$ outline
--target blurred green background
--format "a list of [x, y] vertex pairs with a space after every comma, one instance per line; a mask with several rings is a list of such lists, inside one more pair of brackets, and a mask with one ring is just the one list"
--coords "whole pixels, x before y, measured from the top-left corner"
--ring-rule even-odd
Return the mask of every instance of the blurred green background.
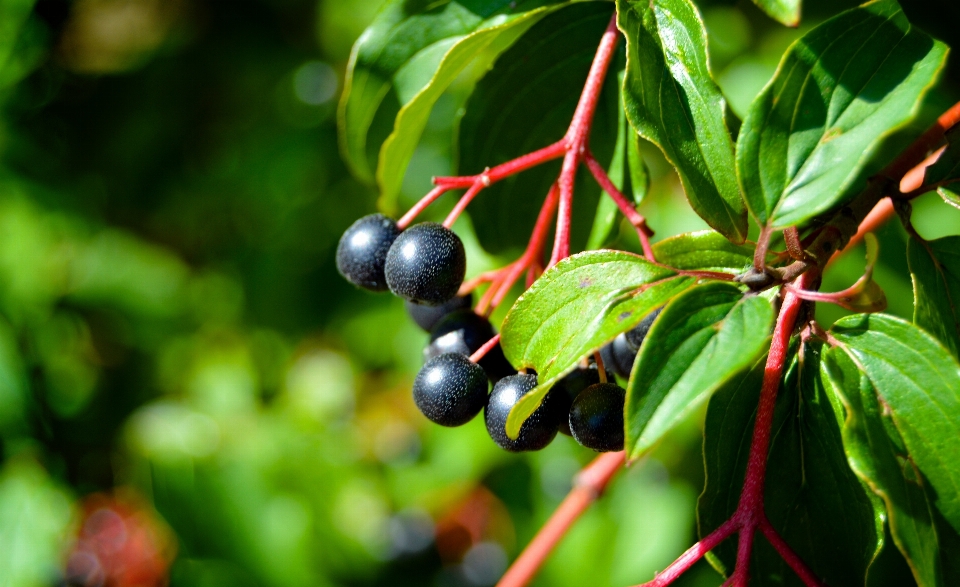
[[[63, 585], [301, 586], [432, 585], [443, 587], [491, 585], [570, 488], [572, 475], [594, 455], [562, 435], [543, 452], [519, 457], [496, 449], [479, 419], [457, 430], [431, 426], [416, 411], [408, 392], [427, 338], [406, 318], [399, 300], [355, 290], [338, 276], [332, 258], [339, 236], [354, 219], [375, 210], [376, 190], [351, 179], [338, 153], [335, 118], [351, 44], [375, 15], [381, 0], [0, 0], [0, 587]], [[538, 585], [624, 586], [647, 580], [690, 544], [695, 534], [695, 503], [703, 482], [699, 416], [682, 426], [652, 457], [628, 470], [569, 535], [541, 575]], [[810, 2], [800, 31], [780, 28], [747, 2], [700, 2], [711, 40], [714, 72], [739, 117], [770, 75], [791, 39], [852, 2]], [[439, 103], [405, 180], [402, 202], [408, 206], [428, 189], [430, 176], [452, 172], [452, 138], [462, 99], [454, 91]], [[655, 184], [643, 210], [661, 237], [705, 226], [684, 205], [676, 178], [654, 149], [645, 149]], [[885, 228], [877, 279], [889, 294], [891, 312], [909, 317], [913, 311], [901, 229]], [[952, 0], [905, 2], [909, 17], [956, 47], [960, 9]], [[915, 221], [926, 237], [960, 233], [960, 214], [931, 195], [918, 202]], [[960, 96], [955, 58], [939, 87], [930, 94], [908, 135], [921, 129]], [[486, 255], [465, 220], [457, 225], [469, 248], [471, 274], [514, 258]], [[845, 288], [863, 271], [863, 256], [854, 254], [826, 277], [825, 290]], [[720, 578], [703, 562], [678, 585], [716, 587]], [[820, 316], [829, 323], [841, 314], [826, 308]]]

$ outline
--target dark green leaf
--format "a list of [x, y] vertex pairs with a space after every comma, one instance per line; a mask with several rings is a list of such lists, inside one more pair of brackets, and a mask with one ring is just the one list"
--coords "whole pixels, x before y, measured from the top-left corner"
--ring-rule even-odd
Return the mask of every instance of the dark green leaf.
[[772, 18], [787, 26], [793, 27], [798, 25], [800, 21], [800, 14], [801, 4], [800, 0], [753, 0], [756, 5]]
[[833, 335], [868, 377], [875, 388], [885, 411], [889, 411], [909, 453], [910, 465], [916, 465], [923, 474], [923, 482], [935, 497], [934, 502], [954, 529], [960, 528], [960, 466], [960, 412], [960, 366], [952, 355], [931, 336], [913, 324], [891, 316], [874, 314], [849, 316], [838, 321], [832, 329]]
[[375, 170], [382, 191], [381, 208], [393, 209], [406, 166], [420, 137], [432, 107], [442, 93], [466, 67], [478, 59], [480, 71], [507, 48], [526, 30], [545, 15], [566, 3], [555, 0], [532, 0], [517, 3], [504, 0], [468, 0], [436, 3], [425, 0], [394, 0], [389, 2], [357, 42], [352, 54], [339, 114], [341, 144], [345, 159], [358, 176], [372, 181]]
[[[818, 349], [807, 346], [801, 351], [802, 359], [794, 358], [779, 394], [774, 419], [765, 489], [765, 510], [771, 522], [785, 540], [828, 586], [863, 586], [869, 568], [882, 546], [883, 530], [882, 505], [868, 493], [848, 466], [838, 423], [838, 408], [825, 391], [818, 372]], [[700, 534], [704, 535], [717, 527], [736, 510], [743, 483], [766, 360], [760, 359], [749, 372], [730, 382], [710, 400], [705, 424], [704, 451], [707, 483], [698, 505]], [[802, 582], [761, 535], [757, 533], [750, 573], [750, 586], [803, 586]], [[736, 540], [726, 542], [713, 551], [724, 569], [732, 570], [736, 556]]]
[[924, 174], [924, 186], [937, 186], [937, 192], [945, 202], [960, 209], [960, 168], [960, 127], [955, 126], [946, 133], [948, 144], [935, 163], [927, 167]]
[[843, 13], [818, 26], [793, 44], [785, 55], [773, 79], [752, 104], [739, 135], [737, 147], [737, 168], [750, 210], [761, 224], [782, 227], [800, 224], [840, 204], [863, 185], [864, 166], [882, 138], [911, 119], [925, 90], [932, 84], [945, 59], [947, 47], [910, 26], [895, 0], [878, 0]]
[[[567, 131], [599, 42], [609, 22], [613, 6], [605, 2], [588, 2], [570, 5], [541, 20], [496, 61], [495, 66], [477, 84], [468, 101], [459, 129], [459, 173], [472, 174], [558, 141]], [[481, 242], [492, 253], [525, 246], [543, 198], [559, 174], [561, 162], [556, 160], [505, 179], [484, 190], [470, 206], [470, 215]], [[605, 164], [611, 160], [616, 139], [618, 113], [620, 109], [616, 76], [611, 73], [607, 77], [598, 105], [591, 134], [591, 146], [597, 159]], [[578, 173], [573, 204], [572, 245], [574, 250], [583, 249], [590, 231], [601, 189], [586, 170]], [[619, 54], [610, 66], [614, 73], [622, 63]]]
[[915, 300], [913, 321], [919, 326], [936, 337], [957, 357], [960, 346], [960, 237], [954, 236], [928, 242], [912, 238], [908, 242], [908, 260], [913, 283]]
[[927, 167], [924, 171], [924, 185], [940, 184], [946, 185], [960, 180], [960, 127], [953, 127], [945, 133], [948, 144], [935, 163]]
[[825, 351], [822, 367], [823, 377], [829, 391], [842, 401], [844, 408], [843, 441], [850, 465], [856, 473], [885, 503], [891, 533], [897, 546], [907, 559], [919, 587], [938, 587], [944, 584], [940, 548], [934, 521], [935, 508], [925, 492], [918, 473], [913, 465], [888, 411], [884, 408], [873, 384], [841, 348]]
[[720, 234], [711, 230], [703, 230], [679, 235], [662, 240], [652, 246], [658, 262], [673, 268], [685, 270], [714, 271], [735, 274], [739, 274], [752, 264], [754, 253], [753, 247], [749, 245], [738, 245], [732, 243]]
[[515, 434], [524, 420], [534, 411], [553, 383], [575, 367], [579, 360], [598, 349], [621, 333], [635, 326], [644, 316], [693, 284], [694, 279], [679, 276], [669, 269], [655, 265], [636, 255], [627, 252], [602, 250], [586, 252], [567, 258], [546, 272], [516, 302], [504, 320], [501, 332], [502, 348], [513, 366], [532, 368], [538, 372], [539, 386], [514, 407], [507, 424], [508, 434]]
[[704, 27], [694, 6], [687, 0], [617, 0], [618, 24], [627, 38], [627, 72], [624, 87], [624, 103], [629, 121], [643, 137], [658, 145], [677, 170], [691, 205], [708, 224], [732, 240], [742, 242], [747, 236], [746, 210], [737, 184], [732, 141], [725, 124], [723, 98], [709, 71]]
[[653, 446], [677, 423], [708, 400], [711, 394], [733, 376], [750, 366], [768, 345], [774, 310], [768, 300], [755, 296], [745, 297], [738, 287], [728, 283], [712, 282], [693, 288], [674, 298], [655, 321], [640, 350], [627, 390], [625, 413], [626, 449], [630, 458], [637, 459]]

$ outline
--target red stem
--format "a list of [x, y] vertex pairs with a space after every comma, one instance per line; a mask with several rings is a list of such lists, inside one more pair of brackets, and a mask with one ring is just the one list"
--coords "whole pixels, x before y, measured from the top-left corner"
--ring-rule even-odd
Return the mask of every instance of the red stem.
[[679, 557], [669, 566], [656, 576], [653, 580], [638, 587], [665, 587], [677, 579], [680, 575], [691, 567], [708, 552], [717, 546], [737, 530], [737, 525], [735, 519], [730, 519], [706, 537], [696, 543]]
[[577, 476], [574, 487], [550, 518], [498, 582], [496, 587], [524, 587], [531, 581], [548, 556], [573, 524], [592, 502], [598, 498], [615, 475], [621, 469], [625, 459], [625, 452], [604, 453], [595, 459]]
[[938, 120], [906, 149], [890, 164], [881, 171], [879, 175], [898, 182], [943, 142], [945, 132], [960, 122], [960, 102], [958, 102], [941, 115]]
[[778, 553], [801, 579], [807, 587], [824, 587], [824, 584], [817, 578], [775, 530], [767, 518], [764, 516], [760, 519], [759, 529]]
[[433, 189], [412, 207], [408, 211], [397, 223], [398, 227], [403, 230], [414, 220], [417, 215], [425, 209], [448, 190], [450, 189], [441, 185]]
[[606, 172], [588, 150], [584, 159], [587, 166], [601, 187], [614, 201], [624, 215], [636, 229], [645, 257], [655, 263], [655, 257], [649, 239], [652, 234], [643, 216], [639, 214], [622, 193], [613, 183]]
[[593, 61], [570, 126], [564, 138], [567, 150], [558, 181], [560, 192], [557, 225], [552, 255], [548, 266], [552, 266], [570, 254], [570, 229], [573, 193], [576, 171], [587, 152], [590, 130], [603, 83], [617, 44], [619, 40], [619, 32], [616, 25], [616, 13], [611, 19], [602, 37]]
[[489, 351], [499, 343], [500, 339], [500, 334], [496, 334], [469, 357], [470, 361], [475, 363], [482, 359]]
[[564, 140], [560, 140], [548, 146], [496, 166], [479, 175], [448, 177], [437, 177], [433, 180], [435, 185], [446, 187], [447, 189], [468, 188], [486, 176], [491, 184], [513, 175], [561, 156], [568, 150]]
[[542, 256], [543, 248], [557, 202], [559, 189], [555, 183], [548, 194], [542, 206], [524, 254], [514, 262], [494, 272], [485, 274], [491, 276], [486, 280], [491, 282], [491, 286], [484, 294], [477, 306], [476, 310], [478, 314], [485, 315], [502, 302], [512, 286], [524, 272], [538, 265]]
[[[738, 587], [746, 587], [755, 531], [767, 523], [764, 512], [763, 491], [775, 403], [786, 362], [790, 339], [795, 329], [798, 316], [804, 302], [791, 291], [786, 290], [774, 331], [767, 359], [744, 483], [737, 509], [733, 516], [712, 533], [692, 547], [653, 580], [642, 587], [664, 587], [671, 583], [705, 554], [734, 532], [739, 532], [739, 543], [736, 567], [730, 579], [723, 584]], [[778, 552], [792, 554], [792, 558], [787, 561], [809, 587], [822, 587], [813, 574], [778, 535], [778, 541], [774, 546]], [[816, 271], [812, 270], [800, 276], [797, 286], [804, 287], [816, 279]]]

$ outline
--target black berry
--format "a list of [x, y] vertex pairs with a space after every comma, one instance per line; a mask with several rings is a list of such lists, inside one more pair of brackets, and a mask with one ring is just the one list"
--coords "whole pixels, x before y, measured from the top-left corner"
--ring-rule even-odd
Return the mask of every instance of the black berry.
[[[564, 413], [568, 413], [573, 402], [580, 393], [589, 386], [600, 382], [600, 373], [595, 362], [586, 367], [580, 367], [569, 373], [553, 386], [549, 394], [558, 396], [556, 400], [562, 407]], [[568, 418], [561, 418], [559, 432], [568, 436], [571, 435]], [[614, 381], [614, 374], [607, 369], [606, 375], [607, 381]]]
[[502, 378], [494, 387], [484, 411], [485, 422], [489, 435], [501, 448], [511, 452], [516, 452], [540, 450], [548, 445], [557, 434], [559, 422], [564, 414], [555, 401], [551, 401], [551, 393], [547, 396], [537, 410], [522, 424], [519, 435], [516, 439], [511, 439], [507, 436], [505, 427], [507, 418], [511, 410], [519, 400], [537, 386], [537, 376], [530, 374], [517, 374]]
[[336, 254], [336, 265], [342, 276], [354, 285], [373, 291], [384, 291], [388, 288], [385, 276], [385, 262], [391, 246], [401, 232], [395, 221], [381, 214], [372, 214], [360, 218], [345, 231], [339, 242]]
[[642, 343], [654, 322], [664, 309], [661, 307], [648, 314], [637, 326], [625, 333], [626, 340], [631, 349], [635, 352], [639, 350]]
[[483, 408], [487, 401], [488, 380], [486, 374], [482, 368], [461, 354], [447, 353], [436, 357], [428, 361], [420, 370], [413, 384], [413, 396], [418, 409], [431, 421], [444, 426], [457, 426], [467, 423]]
[[600, 353], [605, 366], [619, 376], [625, 379], [629, 378], [637, 353], [636, 349], [631, 348], [624, 333], [620, 333], [612, 342], [601, 348]]
[[457, 235], [440, 224], [425, 222], [408, 228], [397, 237], [387, 254], [384, 269], [387, 284], [393, 293], [412, 302], [430, 305], [439, 305], [454, 297], [462, 283], [466, 267], [466, 258], [463, 244]]
[[625, 390], [614, 383], [597, 383], [582, 391], [571, 406], [569, 414], [569, 424], [573, 437], [579, 444], [597, 451], [603, 452], [624, 450], [624, 420]]
[[405, 308], [408, 314], [420, 328], [427, 332], [431, 332], [441, 320], [451, 313], [461, 310], [469, 310], [473, 304], [473, 297], [471, 293], [464, 296], [457, 296], [438, 306], [431, 306], [405, 301]]
[[[425, 361], [446, 353], [458, 353], [469, 357], [496, 334], [488, 319], [468, 310], [462, 310], [450, 314], [439, 321], [431, 333], [431, 341], [423, 353]], [[501, 346], [497, 343], [478, 363], [486, 371], [492, 382], [496, 383], [501, 378], [516, 372], [505, 358]]]

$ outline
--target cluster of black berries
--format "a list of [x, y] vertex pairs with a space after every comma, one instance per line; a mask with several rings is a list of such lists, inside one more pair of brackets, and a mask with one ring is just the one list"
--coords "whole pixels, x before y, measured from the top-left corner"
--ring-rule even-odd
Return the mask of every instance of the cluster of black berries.
[[[598, 451], [623, 450], [623, 416], [625, 393], [608, 370], [602, 376], [596, 364], [583, 365], [566, 376], [551, 389], [538, 409], [524, 422], [516, 439], [508, 438], [505, 427], [508, 414], [520, 399], [538, 385], [535, 373], [517, 373], [505, 358], [498, 343], [476, 363], [468, 358], [496, 334], [489, 320], [471, 311], [472, 296], [456, 297], [465, 273], [465, 253], [461, 240], [451, 231], [438, 223], [421, 223], [401, 231], [395, 221], [376, 213], [359, 219], [344, 233], [337, 250], [337, 266], [342, 275], [353, 284], [374, 291], [388, 290], [405, 299], [407, 312], [420, 327], [430, 333], [430, 343], [424, 350], [425, 364], [416, 377], [413, 388], [414, 402], [429, 420], [448, 427], [466, 424], [484, 408], [487, 432], [500, 447], [513, 452], [539, 450], [548, 445], [559, 432], [572, 436], [582, 445]], [[628, 377], [640, 343], [657, 313], [652, 314], [635, 329], [620, 336], [600, 352], [604, 363], [623, 378]], [[487, 395], [491, 382], [494, 390]]]

